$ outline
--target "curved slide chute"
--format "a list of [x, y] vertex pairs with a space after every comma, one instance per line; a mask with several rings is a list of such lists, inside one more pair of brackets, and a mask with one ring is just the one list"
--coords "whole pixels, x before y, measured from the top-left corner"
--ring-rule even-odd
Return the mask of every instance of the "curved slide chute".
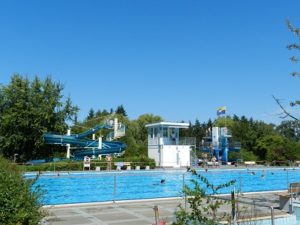
[[[64, 135], [47, 133], [43, 135], [46, 144], [67, 146], [67, 148], [74, 149], [73, 157], [79, 159], [84, 158], [84, 156], [95, 157], [99, 155], [120, 154], [124, 153], [126, 146], [124, 143], [116, 141], [112, 141], [112, 139], [121, 137], [125, 135], [125, 126], [122, 124], [118, 124], [117, 119], [115, 119], [113, 123], [101, 125], [98, 125], [82, 133], [78, 134], [70, 134]], [[108, 140], [102, 141], [101, 137], [97, 140], [88, 139], [86, 136], [93, 134], [101, 129], [114, 129], [109, 134]]]

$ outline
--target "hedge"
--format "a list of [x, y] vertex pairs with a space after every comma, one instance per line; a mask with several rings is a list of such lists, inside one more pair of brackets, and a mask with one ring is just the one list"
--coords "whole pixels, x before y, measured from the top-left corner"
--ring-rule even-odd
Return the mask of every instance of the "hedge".
[[[78, 171], [83, 170], [83, 162], [82, 160], [78, 161], [74, 160], [69, 160], [65, 161], [55, 162], [51, 162], [35, 165], [23, 165], [19, 166], [20, 170], [25, 171], [23, 172], [36, 171]], [[116, 169], [115, 162], [131, 162], [131, 166], [134, 168], [136, 166], [140, 166], [141, 169], [145, 169], [146, 165], [153, 169], [154, 167], [155, 169], [155, 162], [154, 160], [147, 157], [140, 157], [119, 157], [113, 158], [112, 163], [112, 169]], [[91, 160], [91, 170], [95, 170], [97, 166], [102, 170], [106, 170], [107, 168], [107, 163], [105, 159], [100, 160], [96, 159], [95, 160]]]

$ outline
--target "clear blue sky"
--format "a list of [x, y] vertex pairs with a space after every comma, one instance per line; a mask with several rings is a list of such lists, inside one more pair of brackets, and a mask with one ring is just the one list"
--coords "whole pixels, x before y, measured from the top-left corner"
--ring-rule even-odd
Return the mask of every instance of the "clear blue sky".
[[32, 78], [35, 74], [43, 78], [50, 74], [55, 81], [65, 84], [63, 95], [71, 97], [73, 103], [80, 107], [79, 118], [83, 120], [90, 108], [99, 109], [111, 109], [123, 104], [130, 119], [135, 119], [146, 112], [161, 116], [167, 121], [194, 121], [198, 118], [201, 122], [216, 118], [216, 108], [226, 105], [228, 115], [244, 115], [259, 120], [277, 123], [281, 120], [275, 115], [279, 110], [271, 95], [278, 96], [286, 106], [292, 100], [299, 98], [300, 78], [289, 77], [289, 73], [295, 70], [300, 70], [300, 66], [291, 64], [288, 58], [293, 54], [285, 48], [287, 44], [298, 41], [287, 29], [285, 20], [290, 19], [294, 25], [300, 27], [300, 0], [294, 0], [169, 0], [96, 0], [80, 1], [70, 0], [0, 1], [0, 83], [7, 85], [12, 74], [17, 73]]

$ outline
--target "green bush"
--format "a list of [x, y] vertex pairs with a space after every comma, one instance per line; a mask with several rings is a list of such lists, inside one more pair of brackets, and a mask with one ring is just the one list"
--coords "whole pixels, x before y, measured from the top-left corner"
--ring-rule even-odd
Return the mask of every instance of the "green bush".
[[40, 190], [37, 187], [34, 191], [31, 188], [34, 181], [24, 180], [22, 175], [20, 171], [16, 167], [0, 156], [0, 224], [15, 225], [34, 225], [38, 224], [45, 215], [41, 208], [39, 201], [41, 194]]
[[29, 172], [30, 171], [74, 171], [78, 171], [83, 169], [83, 165], [82, 161], [63, 161], [59, 162], [52, 162], [35, 165], [33, 165], [21, 166], [22, 170], [25, 171]]
[[[83, 161], [75, 161], [69, 160], [71, 161], [50, 162], [37, 165], [30, 165], [24, 166], [26, 165], [19, 166], [20, 170], [29, 172], [30, 171], [78, 171], [83, 170]], [[141, 157], [119, 157], [113, 158], [112, 163], [112, 169], [116, 169], [115, 162], [131, 162], [131, 167], [140, 166], [141, 169], [145, 169], [146, 166], [150, 166], [151, 169], [155, 168], [155, 162], [154, 160], [144, 156], [139, 156]], [[106, 170], [107, 168], [107, 163], [104, 157], [102, 160], [91, 160], [91, 170], [95, 170], [97, 166], [102, 170]]]
[[155, 163], [154, 159], [149, 158], [145, 156], [134, 156], [136, 157], [131, 157], [119, 158], [113, 159], [116, 161], [131, 162], [131, 166], [135, 167], [136, 166], [140, 166], [141, 169], [145, 169], [146, 166], [150, 166], [151, 169], [155, 168]]
[[234, 180], [227, 182], [223, 184], [215, 185], [209, 182], [207, 178], [197, 173], [197, 171], [193, 169], [188, 169], [188, 172], [191, 172], [193, 176], [191, 182], [194, 186], [190, 188], [189, 186], [185, 185], [183, 189], [183, 193], [189, 206], [189, 209], [179, 204], [179, 208], [176, 210], [175, 215], [176, 219], [173, 225], [198, 224], [212, 225], [216, 225], [221, 224], [221, 221], [228, 221], [231, 219], [229, 213], [225, 212], [221, 209], [222, 206], [234, 202], [220, 198], [216, 198], [222, 188], [227, 188], [235, 184]]

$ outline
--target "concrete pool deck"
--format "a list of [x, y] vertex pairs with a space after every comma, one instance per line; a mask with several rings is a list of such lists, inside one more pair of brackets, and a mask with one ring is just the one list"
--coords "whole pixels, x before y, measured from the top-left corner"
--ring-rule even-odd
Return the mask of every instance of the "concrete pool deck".
[[[154, 206], [158, 206], [159, 214], [159, 218], [167, 221], [167, 224], [171, 224], [174, 219], [174, 212], [178, 209], [178, 205], [181, 204], [184, 206], [184, 199], [180, 198], [174, 198], [170, 199], [143, 200], [135, 201], [125, 201], [104, 203], [84, 204], [76, 204], [53, 206], [49, 206], [45, 207], [49, 215], [45, 219], [43, 224], [48, 225], [96, 225], [148, 225], [155, 224]], [[284, 217], [290, 215], [285, 211], [279, 209], [279, 197], [276, 192], [256, 192], [258, 193], [245, 194], [238, 198], [244, 202], [260, 204], [266, 205], [274, 207], [274, 211], [275, 217]], [[246, 211], [253, 213], [251, 217], [255, 214], [256, 217], [271, 216], [270, 208], [257, 205]], [[222, 207], [221, 211], [231, 212], [231, 204], [227, 204]], [[249, 204], [239, 204], [240, 208], [251, 207]], [[253, 210], [254, 207], [255, 213]]]

